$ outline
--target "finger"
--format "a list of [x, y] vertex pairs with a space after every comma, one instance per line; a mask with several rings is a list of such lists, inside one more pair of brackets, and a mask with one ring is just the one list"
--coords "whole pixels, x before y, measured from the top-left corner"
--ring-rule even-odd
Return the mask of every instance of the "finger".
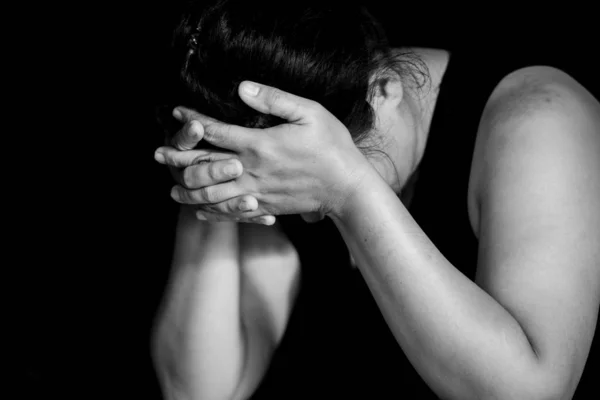
[[199, 221], [219, 222], [223, 222], [227, 221], [234, 222], [239, 222], [239, 218], [235, 216], [231, 215], [213, 214], [208, 212], [204, 214], [197, 210], [196, 215], [196, 219], [201, 220]]
[[[250, 219], [250, 221], [248, 222], [255, 223], [270, 226], [276, 223], [276, 217], [272, 215], [264, 215], [266, 216], [262, 216]], [[239, 221], [242, 222], [246, 222], [244, 221]]]
[[255, 134], [260, 130], [227, 124], [201, 114], [181, 106], [176, 109], [180, 111], [182, 117], [182, 121], [186, 121], [186, 123], [193, 121], [199, 122], [203, 128], [203, 135], [202, 139], [218, 147], [235, 151], [240, 151], [251, 147], [260, 138]]
[[204, 135], [204, 129], [202, 123], [196, 120], [191, 120], [186, 122], [182, 128], [175, 134], [171, 140], [172, 146], [179, 150], [189, 150], [194, 149], [197, 145], [202, 139]]
[[243, 195], [219, 203], [211, 204], [204, 204], [197, 207], [198, 211], [203, 212], [217, 214], [222, 214], [240, 216], [244, 218], [251, 218], [260, 216], [265, 214], [264, 210], [259, 210], [257, 200], [254, 196], [248, 195]]
[[240, 218], [236, 216], [231, 215], [215, 214], [207, 212], [208, 213], [203, 213], [199, 211], [195, 213], [197, 219], [202, 221], [217, 222], [227, 222], [225, 221], [234, 222], [240, 222]]
[[203, 221], [230, 221], [244, 223], [253, 223], [265, 225], [270, 226], [276, 223], [276, 219], [274, 216], [270, 215], [253, 218], [248, 218], [240, 217], [232, 215], [214, 214], [207, 212], [198, 211], [196, 214], [196, 218]]
[[229, 181], [243, 174], [243, 167], [240, 161], [236, 159], [231, 159], [229, 160], [224, 160], [208, 162], [205, 162], [187, 167], [183, 172], [182, 178], [182, 182], [187, 189], [197, 189]]
[[187, 189], [180, 185], [174, 186], [171, 191], [171, 197], [176, 201], [182, 204], [212, 204], [219, 203], [244, 194], [238, 184], [234, 181], [228, 182], [193, 190]]
[[213, 122], [217, 121], [215, 119], [200, 113], [192, 109], [182, 106], [177, 106], [173, 111], [173, 116], [178, 120], [183, 123], [185, 123], [193, 120], [197, 120], [202, 123]]
[[237, 222], [256, 223], [267, 225], [271, 225], [275, 223], [275, 217], [271, 215], [265, 214], [265, 210], [259, 209], [257, 199], [250, 195], [245, 195], [216, 204], [207, 204], [198, 206], [198, 210], [196, 214], [197, 218], [201, 220], [236, 221]]
[[239, 87], [239, 94], [243, 101], [251, 107], [265, 114], [273, 115], [285, 119], [290, 122], [301, 123], [311, 116], [318, 104], [311, 100], [306, 99], [283, 91], [272, 87], [248, 81], [243, 81]]
[[181, 151], [169, 146], [165, 146], [157, 149], [155, 153], [155, 158], [159, 163], [168, 165], [179, 168], [182, 168], [203, 162], [207, 162], [230, 159], [234, 157], [233, 153], [224, 152], [212, 150], [193, 150]]

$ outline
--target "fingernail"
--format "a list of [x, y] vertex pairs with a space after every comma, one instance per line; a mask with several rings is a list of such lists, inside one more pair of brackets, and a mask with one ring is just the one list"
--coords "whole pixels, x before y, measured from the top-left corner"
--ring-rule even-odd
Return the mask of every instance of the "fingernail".
[[240, 172], [241, 169], [238, 163], [235, 162], [227, 164], [224, 169], [224, 173], [229, 176], [234, 177], [239, 175], [241, 171]]
[[173, 117], [181, 121], [183, 117], [182, 113], [181, 112], [178, 108], [175, 108], [172, 113]]
[[198, 220], [205, 221], [208, 219], [200, 212], [197, 212], [196, 215], [196, 217]]
[[275, 221], [274, 217], [270, 216], [264, 216], [259, 218], [260, 222], [260, 223], [266, 225], [272, 225]]
[[165, 162], [165, 158], [163, 154], [159, 152], [156, 152], [154, 156], [156, 161], [160, 163], [164, 163]]
[[176, 200], [178, 199], [178, 193], [176, 187], [173, 187], [170, 194], [171, 197]]
[[242, 89], [244, 93], [250, 96], [255, 96], [257, 95], [259, 91], [259, 87], [257, 85], [247, 82], [243, 84]]
[[240, 203], [239, 208], [242, 211], [249, 211], [253, 208], [249, 201], [248, 201], [245, 200]]

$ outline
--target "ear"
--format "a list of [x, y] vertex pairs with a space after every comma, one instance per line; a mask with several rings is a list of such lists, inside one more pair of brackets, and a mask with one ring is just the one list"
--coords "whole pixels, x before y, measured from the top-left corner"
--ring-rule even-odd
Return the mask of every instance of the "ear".
[[371, 78], [369, 83], [372, 93], [371, 105], [376, 108], [384, 102], [398, 104], [402, 101], [404, 92], [403, 87], [403, 83], [398, 74], [394, 72], [384, 72], [386, 73], [374, 74]]

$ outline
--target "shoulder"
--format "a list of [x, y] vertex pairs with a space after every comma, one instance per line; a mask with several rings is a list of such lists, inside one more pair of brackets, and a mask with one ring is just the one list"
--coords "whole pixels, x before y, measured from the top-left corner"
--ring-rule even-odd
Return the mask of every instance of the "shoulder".
[[487, 131], [492, 131], [499, 125], [514, 124], [537, 118], [542, 113], [546, 115], [551, 114], [557, 117], [582, 118], [598, 117], [598, 103], [591, 93], [568, 74], [557, 68], [546, 66], [533, 66], [519, 69], [505, 76], [496, 87], [487, 102], [483, 116], [480, 130]]
[[501, 168], [505, 168], [507, 164], [519, 162], [523, 168], [542, 162], [544, 157], [559, 152], [563, 163], [580, 163], [585, 160], [597, 167], [600, 156], [600, 104], [589, 91], [568, 74], [556, 68], [545, 66], [534, 66], [517, 70], [504, 77], [492, 93], [486, 105], [480, 121], [473, 158], [469, 187], [469, 212], [473, 229], [477, 230], [479, 215], [479, 206], [483, 195], [489, 192], [491, 185], [497, 185], [501, 180], [491, 179]]

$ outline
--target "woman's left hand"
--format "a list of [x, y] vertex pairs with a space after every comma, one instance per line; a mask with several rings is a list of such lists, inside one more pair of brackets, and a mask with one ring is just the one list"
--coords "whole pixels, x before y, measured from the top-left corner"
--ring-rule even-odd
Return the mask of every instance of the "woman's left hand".
[[[234, 180], [217, 185], [198, 188], [191, 186], [175, 186], [171, 196], [180, 203], [198, 205], [201, 215], [220, 215], [218, 219], [240, 220], [240, 216], [227, 207], [227, 200], [242, 196], [254, 196], [258, 201], [258, 208], [247, 216], [318, 213], [322, 216], [340, 213], [346, 199], [358, 190], [362, 180], [372, 168], [370, 164], [355, 145], [346, 127], [320, 104], [268, 86], [247, 82], [240, 83], [239, 94], [245, 103], [258, 111], [285, 119], [288, 123], [265, 129], [254, 129], [225, 124], [211, 118], [182, 107], [177, 107], [187, 128], [193, 125], [188, 122], [195, 120], [202, 124], [202, 134], [197, 137], [217, 146], [233, 152], [243, 165], [243, 174]], [[185, 151], [171, 152], [164, 162], [174, 165], [190, 165]], [[253, 87], [258, 90], [254, 93], [244, 89]], [[183, 128], [179, 135], [190, 136]], [[168, 148], [160, 148], [157, 153], [166, 152]]]

